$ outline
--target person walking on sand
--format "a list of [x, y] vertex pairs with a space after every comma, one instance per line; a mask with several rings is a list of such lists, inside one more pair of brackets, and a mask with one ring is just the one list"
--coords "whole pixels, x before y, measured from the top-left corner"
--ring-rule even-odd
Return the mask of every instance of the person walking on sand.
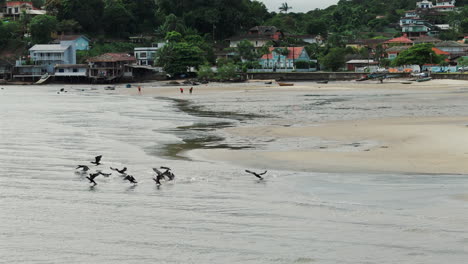
[[141, 96], [141, 86], [138, 86], [138, 92]]
[[191, 95], [193, 91], [193, 87], [192, 86], [189, 90], [189, 92]]
[[180, 93], [183, 93], [184, 91], [184, 89], [182, 88], [180, 88]]

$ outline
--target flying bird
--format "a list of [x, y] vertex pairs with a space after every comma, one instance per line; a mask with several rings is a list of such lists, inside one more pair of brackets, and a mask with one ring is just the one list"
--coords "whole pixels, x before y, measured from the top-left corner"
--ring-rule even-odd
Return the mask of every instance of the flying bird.
[[266, 171], [262, 173], [257, 173], [249, 170], [245, 170], [245, 172], [252, 174], [261, 180], [265, 179], [264, 178], [260, 176], [265, 174], [268, 172]]
[[132, 183], [135, 184], [137, 183], [136, 179], [131, 175], [127, 175], [123, 180], [127, 180]]
[[90, 182], [91, 183], [95, 184], [93, 186], [97, 185], [97, 184], [94, 180], [96, 177], [100, 175], [100, 173], [98, 172], [96, 173], [92, 173], [87, 177], [86, 177]]
[[104, 173], [100, 170], [98, 170], [97, 173], [105, 177], [108, 177], [112, 175], [111, 173]]
[[96, 166], [101, 164], [100, 161], [102, 159], [102, 155], [97, 156], [95, 157], [95, 161], [91, 161], [91, 163], [96, 165]]
[[158, 184], [156, 185], [161, 185], [161, 184], [160, 180], [164, 179], [164, 174], [156, 168], [153, 168], [153, 171], [157, 173], [157, 176], [154, 178], [152, 179]]
[[87, 172], [89, 169], [89, 167], [85, 165], [78, 165], [76, 168], [76, 170], [80, 169], [84, 172]]
[[175, 177], [176, 176], [172, 173], [170, 168], [168, 167], [161, 166], [160, 168], [163, 169], [167, 170], [162, 173], [163, 176], [168, 178], [169, 181], [173, 180]]
[[116, 171], [121, 174], [126, 174], [127, 169], [125, 166], [124, 168], [120, 170], [117, 168], [110, 167], [110, 169]]

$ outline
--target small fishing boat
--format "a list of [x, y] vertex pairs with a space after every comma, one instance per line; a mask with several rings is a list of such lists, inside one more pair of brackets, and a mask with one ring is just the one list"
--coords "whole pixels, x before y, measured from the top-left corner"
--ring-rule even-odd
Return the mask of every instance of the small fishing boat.
[[272, 84], [272, 81], [268, 81], [270, 82], [265, 82], [265, 84]]
[[278, 82], [278, 85], [281, 86], [294, 86], [294, 83], [290, 83]]
[[433, 80], [432, 79], [431, 77], [427, 77], [425, 78], [421, 78], [416, 80], [417, 82], [421, 82]]
[[318, 81], [315, 83], [323, 84], [327, 84], [328, 82], [328, 80], [321, 80], [323, 81]]

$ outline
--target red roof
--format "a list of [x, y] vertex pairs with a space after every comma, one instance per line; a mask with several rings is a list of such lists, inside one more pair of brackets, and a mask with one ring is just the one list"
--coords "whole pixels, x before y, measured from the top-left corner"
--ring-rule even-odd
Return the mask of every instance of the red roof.
[[90, 58], [86, 61], [91, 62], [112, 62], [127, 61], [131, 62], [132, 61], [136, 61], [135, 57], [132, 56], [126, 53], [107, 53], [94, 57]]
[[433, 6], [433, 8], [452, 8], [456, 7], [451, 5], [448, 5], [444, 6]]
[[[288, 51], [289, 49], [289, 55], [288, 53], [287, 59], [298, 59], [304, 49], [304, 47], [287, 47]], [[273, 55], [272, 52], [277, 48], [273, 47], [270, 47], [269, 49], [270, 53], [268, 54], [263, 55], [261, 59], [273, 59]]]
[[9, 1], [11, 2], [6, 2], [6, 6], [8, 7], [12, 7], [17, 6], [24, 4], [28, 4], [32, 6], [33, 6], [32, 2], [28, 1]]
[[409, 44], [414, 42], [409, 39], [409, 38], [403, 36], [401, 37], [395, 38], [387, 41], [384, 43], [407, 43]]
[[450, 55], [450, 53], [448, 52], [443, 51], [437, 48], [433, 47], [432, 50], [438, 55]]

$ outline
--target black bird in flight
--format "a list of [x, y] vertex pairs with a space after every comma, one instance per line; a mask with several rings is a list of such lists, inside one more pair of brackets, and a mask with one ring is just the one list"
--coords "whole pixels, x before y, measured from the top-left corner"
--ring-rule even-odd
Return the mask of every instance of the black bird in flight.
[[97, 184], [94, 180], [97, 176], [102, 175], [98, 172], [96, 173], [92, 173], [87, 177], [86, 177], [90, 182], [91, 183], [95, 184], [93, 186], [97, 185]]
[[95, 161], [91, 161], [91, 163], [97, 165], [95, 166], [102, 164], [100, 162], [102, 158], [102, 155], [97, 156], [95, 157]]
[[87, 172], [89, 169], [89, 167], [85, 165], [78, 165], [76, 168], [76, 170], [80, 169], [84, 172]]
[[265, 179], [264, 178], [260, 176], [265, 174], [268, 172], [266, 171], [262, 173], [257, 173], [249, 170], [245, 170], [245, 172], [252, 174], [261, 180]]
[[135, 184], [137, 183], [136, 179], [131, 175], [127, 175], [123, 180], [127, 180], [132, 183]]
[[156, 168], [153, 168], [153, 171], [157, 173], [156, 177], [152, 179], [158, 184], [156, 185], [161, 185], [161, 184], [160, 180], [164, 179], [164, 173], [163, 173]]
[[175, 177], [175, 175], [171, 172], [171, 168], [162, 166], [159, 168], [167, 170], [162, 173], [164, 177], [167, 177], [169, 181], [173, 180]]
[[127, 169], [125, 166], [124, 168], [120, 170], [117, 168], [110, 167], [110, 169], [116, 171], [121, 174], [126, 174]]
[[111, 173], [104, 173], [100, 170], [98, 170], [97, 173], [105, 177], [108, 177], [112, 175]]

